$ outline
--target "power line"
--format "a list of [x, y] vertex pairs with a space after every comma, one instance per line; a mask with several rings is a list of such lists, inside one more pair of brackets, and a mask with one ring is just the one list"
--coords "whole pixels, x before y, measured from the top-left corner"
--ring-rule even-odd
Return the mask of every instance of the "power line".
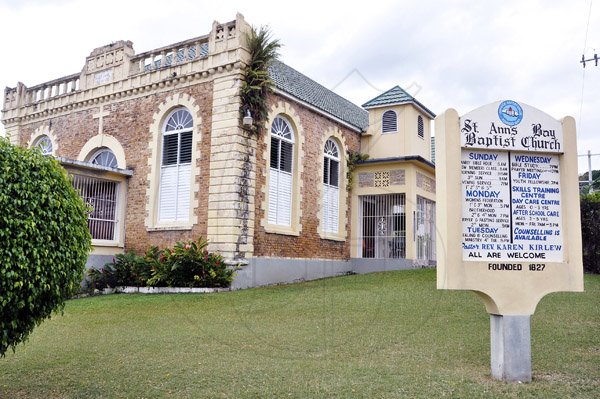
[[588, 36], [590, 19], [591, 15], [592, 4], [592, 0], [590, 0], [590, 4], [588, 12], [588, 17], [586, 27], [586, 32], [585, 36], [583, 49], [582, 51], [584, 54], [587, 47], [587, 40]]
[[[586, 29], [585, 37], [584, 42], [582, 53], [582, 61], [583, 65], [582, 76], [581, 97], [580, 106], [579, 118], [578, 122], [579, 126], [582, 126], [582, 112], [584, 99], [585, 79], [585, 51], [587, 47], [587, 42], [589, 30], [589, 25], [591, 16], [592, 4], [592, 0], [590, 0]], [[597, 54], [594, 54], [594, 59], [597, 67], [598, 63], [598, 59]], [[591, 60], [586, 60], [589, 61]]]

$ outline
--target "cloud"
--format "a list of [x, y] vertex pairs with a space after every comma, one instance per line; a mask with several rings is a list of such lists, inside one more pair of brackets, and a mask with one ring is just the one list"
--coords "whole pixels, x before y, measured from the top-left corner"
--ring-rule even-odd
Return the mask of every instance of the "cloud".
[[600, 154], [600, 144], [594, 138], [600, 125], [600, 101], [596, 93], [600, 83], [600, 68], [589, 64], [584, 71], [579, 61], [584, 50], [591, 57], [596, 49], [600, 52], [600, 9], [592, 9], [586, 43], [585, 42], [589, 2], [531, 1], [476, 2], [461, 0], [443, 2], [409, 1], [375, 1], [355, 7], [347, 2], [315, 2], [306, 0], [289, 12], [284, 11], [279, 2], [264, 2], [259, 5], [247, 1], [201, 2], [190, 0], [127, 2], [114, 0], [96, 1], [71, 0], [26, 2], [9, 0], [0, 5], [3, 62], [0, 66], [0, 84], [13, 87], [19, 80], [30, 86], [80, 71], [88, 54], [95, 48], [117, 40], [132, 40], [137, 53], [208, 33], [213, 20], [228, 21], [239, 11], [255, 26], [270, 25], [273, 35], [283, 41], [282, 60], [327, 87], [332, 88], [359, 105], [397, 84], [406, 88], [415, 82], [420, 88], [416, 97], [437, 114], [452, 106], [462, 114], [484, 104], [501, 99], [510, 98], [530, 104], [558, 118], [571, 114], [577, 120], [579, 142]]

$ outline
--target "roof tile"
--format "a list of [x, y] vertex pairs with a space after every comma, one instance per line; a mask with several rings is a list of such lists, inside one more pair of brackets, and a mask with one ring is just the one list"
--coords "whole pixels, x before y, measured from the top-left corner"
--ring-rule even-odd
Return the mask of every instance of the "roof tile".
[[368, 126], [368, 112], [311, 79], [285, 64], [279, 61], [274, 61], [269, 68], [270, 76], [274, 83], [276, 88], [333, 116], [364, 132]]
[[435, 114], [399, 86], [396, 86], [381, 94], [362, 105], [362, 107], [367, 109], [377, 107], [389, 105], [394, 105], [411, 103], [420, 108], [432, 118], [435, 118]]

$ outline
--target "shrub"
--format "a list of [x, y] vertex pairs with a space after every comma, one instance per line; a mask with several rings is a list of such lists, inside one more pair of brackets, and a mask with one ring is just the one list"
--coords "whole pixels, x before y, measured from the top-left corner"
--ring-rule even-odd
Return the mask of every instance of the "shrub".
[[184, 287], [226, 287], [230, 285], [233, 279], [234, 270], [227, 266], [220, 255], [215, 253], [209, 253], [206, 249], [208, 242], [201, 237], [197, 242], [190, 241], [186, 242], [178, 242], [173, 248], [148, 254], [146, 258], [152, 262], [152, 276], [148, 281], [148, 285], [159, 286]]
[[592, 194], [582, 196], [580, 201], [583, 256], [584, 270], [589, 273], [593, 273], [600, 274], [600, 193], [597, 192]]
[[56, 160], [44, 156], [38, 151], [25, 149], [11, 145], [5, 139], [0, 139], [0, 321], [1, 330], [0, 357], [10, 346], [14, 350], [16, 345], [27, 338], [32, 330], [55, 311], [64, 309], [64, 301], [78, 291], [91, 243], [87, 222], [87, 208], [72, 186], [66, 173]]
[[108, 287], [125, 286], [145, 286], [151, 274], [151, 270], [145, 258], [141, 257], [130, 251], [125, 254], [117, 254], [112, 262], [106, 264], [101, 270], [93, 269], [88, 269], [88, 275], [89, 279], [88, 284], [89, 288], [94, 289], [103, 289]]
[[88, 272], [88, 287], [93, 290], [121, 286], [187, 287], [228, 287], [233, 280], [234, 270], [227, 266], [220, 255], [215, 253], [209, 253], [206, 248], [209, 242], [201, 237], [197, 242], [189, 241], [176, 243], [175, 247], [159, 250], [156, 246], [147, 251], [144, 257], [139, 256], [132, 252], [117, 255], [112, 263], [107, 263], [101, 270], [91, 269]]

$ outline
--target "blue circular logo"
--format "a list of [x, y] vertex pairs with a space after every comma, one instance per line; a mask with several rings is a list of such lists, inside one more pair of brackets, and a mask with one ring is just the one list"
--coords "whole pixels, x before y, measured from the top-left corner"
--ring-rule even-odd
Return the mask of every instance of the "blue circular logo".
[[506, 100], [501, 103], [498, 109], [498, 115], [501, 121], [505, 124], [509, 126], [514, 126], [518, 124], [522, 121], [523, 115], [523, 111], [521, 107], [516, 101]]

